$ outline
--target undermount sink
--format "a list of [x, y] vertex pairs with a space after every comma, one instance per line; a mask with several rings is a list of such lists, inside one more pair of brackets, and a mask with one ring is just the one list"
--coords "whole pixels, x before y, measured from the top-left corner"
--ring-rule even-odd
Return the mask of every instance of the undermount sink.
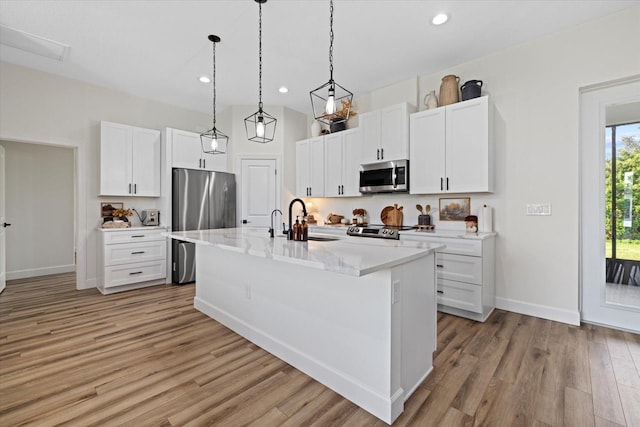
[[340, 238], [336, 237], [316, 236], [308, 236], [308, 240], [311, 241], [325, 241], [323, 242], [329, 241], [333, 241], [340, 240]]

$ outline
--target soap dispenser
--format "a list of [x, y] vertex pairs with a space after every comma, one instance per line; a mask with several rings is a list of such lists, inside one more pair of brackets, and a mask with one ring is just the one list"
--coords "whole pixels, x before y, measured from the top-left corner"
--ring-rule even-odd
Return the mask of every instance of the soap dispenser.
[[299, 222], [299, 216], [296, 216], [295, 224], [293, 226], [293, 240], [296, 241], [300, 241], [301, 239], [301, 226]]

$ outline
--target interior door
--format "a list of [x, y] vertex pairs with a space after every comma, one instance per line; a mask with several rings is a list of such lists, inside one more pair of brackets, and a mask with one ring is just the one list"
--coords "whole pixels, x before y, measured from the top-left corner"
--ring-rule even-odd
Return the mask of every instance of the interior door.
[[0, 292], [4, 291], [6, 284], [6, 228], [9, 224], [6, 223], [5, 192], [5, 151], [4, 147], [0, 146]]
[[[243, 226], [248, 226], [269, 227], [271, 220], [271, 212], [278, 207], [277, 197], [279, 188], [276, 164], [276, 159], [241, 159], [241, 217]], [[276, 224], [284, 221], [284, 220], [276, 222]], [[277, 226], [275, 230], [280, 230]]]

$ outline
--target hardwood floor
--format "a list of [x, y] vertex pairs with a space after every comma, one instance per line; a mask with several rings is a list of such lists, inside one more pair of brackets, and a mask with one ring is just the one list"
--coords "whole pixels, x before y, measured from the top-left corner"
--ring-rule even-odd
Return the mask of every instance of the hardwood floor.
[[[219, 425], [224, 426], [384, 426], [383, 422], [193, 308], [194, 286], [162, 286], [104, 296], [96, 290], [75, 291], [74, 275], [65, 274], [10, 282], [0, 297], [0, 426], [34, 425], [131, 426]], [[591, 325], [573, 326], [498, 310], [484, 324], [439, 313], [437, 350], [432, 373], [405, 404], [405, 411], [393, 426], [618, 426], [640, 426], [640, 336]]]

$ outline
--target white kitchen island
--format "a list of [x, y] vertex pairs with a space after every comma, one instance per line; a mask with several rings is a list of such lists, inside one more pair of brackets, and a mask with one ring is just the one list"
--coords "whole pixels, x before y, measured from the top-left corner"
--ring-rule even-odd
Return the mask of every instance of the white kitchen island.
[[281, 237], [270, 239], [266, 229], [238, 228], [164, 233], [169, 237], [196, 243], [196, 285], [195, 308], [322, 383], [389, 424], [403, 412], [404, 403], [432, 370], [432, 354], [436, 347], [436, 291], [435, 252], [440, 246], [423, 242], [394, 241], [344, 236], [340, 240], [297, 242]]

